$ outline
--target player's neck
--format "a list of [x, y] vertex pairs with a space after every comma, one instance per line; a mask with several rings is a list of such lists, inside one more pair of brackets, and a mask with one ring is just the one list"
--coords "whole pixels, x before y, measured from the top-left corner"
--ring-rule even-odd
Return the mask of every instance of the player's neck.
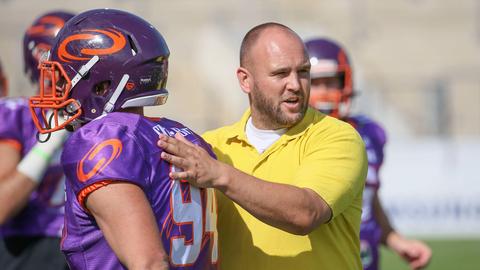
[[119, 111], [124, 112], [132, 113], [137, 114], [138, 114], [143, 116], [144, 114], [144, 108], [142, 107], [132, 107], [130, 108], [126, 108]]

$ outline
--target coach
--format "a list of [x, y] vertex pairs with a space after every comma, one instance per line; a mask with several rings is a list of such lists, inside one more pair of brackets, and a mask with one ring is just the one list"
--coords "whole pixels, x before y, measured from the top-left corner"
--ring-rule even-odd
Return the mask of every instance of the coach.
[[273, 23], [267, 23], [253, 27], [243, 39], [240, 51], [240, 66], [237, 70], [237, 76], [242, 90], [249, 95], [250, 106], [238, 123], [205, 133], [204, 137], [213, 147], [220, 162], [209, 157], [204, 150], [187, 142], [179, 134], [174, 138], [161, 135], [157, 145], [163, 148], [162, 157], [184, 171], [171, 173], [171, 177], [176, 180], [185, 179], [194, 185], [202, 187], [212, 187], [217, 190], [219, 210], [218, 222], [220, 263], [221, 269], [255, 269], [270, 270], [293, 269], [361, 269], [359, 250], [359, 231], [363, 188], [367, 169], [367, 163], [364, 144], [354, 128], [348, 124], [320, 113], [308, 107], [310, 87], [310, 62], [302, 41], [296, 33], [284, 25]]

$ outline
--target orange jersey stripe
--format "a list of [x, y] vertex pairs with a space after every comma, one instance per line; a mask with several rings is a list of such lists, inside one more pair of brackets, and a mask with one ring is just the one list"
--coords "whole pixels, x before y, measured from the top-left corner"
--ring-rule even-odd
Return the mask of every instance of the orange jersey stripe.
[[105, 180], [103, 181], [97, 182], [93, 184], [88, 186], [81, 190], [77, 196], [77, 199], [81, 206], [85, 211], [89, 213], [89, 212], [84, 203], [86, 198], [88, 197], [88, 195], [102, 187], [106, 186], [117, 181], [109, 180]]
[[9, 145], [16, 149], [17, 151], [21, 152], [22, 148], [22, 144], [18, 141], [13, 139], [0, 139], [0, 143], [8, 144]]

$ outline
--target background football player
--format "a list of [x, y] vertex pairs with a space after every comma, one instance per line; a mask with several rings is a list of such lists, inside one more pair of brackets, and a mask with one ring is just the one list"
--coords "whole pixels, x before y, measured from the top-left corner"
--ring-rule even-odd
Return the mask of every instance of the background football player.
[[[0, 231], [3, 241], [0, 245], [0, 269], [63, 269], [67, 267], [64, 257], [58, 248], [63, 224], [64, 186], [64, 177], [59, 161], [60, 148], [67, 132], [60, 132], [53, 135], [48, 142], [44, 143], [37, 142], [37, 132], [29, 110], [27, 98], [4, 98], [0, 100], [0, 163]], [[58, 32], [67, 20], [71, 18], [73, 14], [60, 11], [45, 13], [35, 20], [31, 26], [27, 29], [24, 35], [23, 45], [25, 72], [37, 92], [38, 90], [38, 63], [43, 54], [49, 50]]]
[[346, 51], [335, 41], [324, 38], [319, 38], [306, 41], [305, 44], [309, 54], [311, 65], [311, 90], [309, 103], [313, 107], [323, 112], [352, 124], [362, 137], [366, 145], [369, 167], [363, 196], [362, 219], [360, 235], [362, 262], [365, 270], [374, 270], [379, 268], [379, 247], [382, 243], [407, 261], [412, 269], [421, 269], [427, 265], [431, 256], [431, 249], [422, 242], [405, 238], [393, 229], [383, 209], [378, 196], [378, 190], [380, 186], [379, 172], [384, 158], [384, 146], [386, 142], [386, 135], [384, 129], [376, 122], [364, 115], [350, 116], [351, 99], [354, 95], [352, 68]]
[[[165, 118], [151, 119], [143, 116], [143, 107], [164, 104], [168, 94], [165, 88], [167, 82], [169, 49], [161, 34], [151, 25], [139, 17], [123, 11], [108, 9], [99, 9], [81, 13], [69, 21], [61, 31], [51, 51], [49, 60], [41, 63], [41, 85], [40, 94], [31, 98], [31, 108], [37, 113], [33, 115], [41, 133], [55, 133], [65, 128], [75, 130], [66, 142], [62, 157], [62, 164], [67, 177], [64, 238], [61, 247], [72, 269], [216, 269], [217, 254], [216, 241], [216, 214], [215, 197], [211, 190], [199, 189], [182, 182], [172, 180], [168, 175], [175, 168], [159, 158], [162, 150], [155, 146], [159, 134], [173, 135], [179, 133], [191, 142], [202, 146], [214, 155], [202, 138], [180, 123]], [[48, 110], [53, 110], [53, 119], [45, 117]], [[59, 118], [68, 119], [62, 124]]]

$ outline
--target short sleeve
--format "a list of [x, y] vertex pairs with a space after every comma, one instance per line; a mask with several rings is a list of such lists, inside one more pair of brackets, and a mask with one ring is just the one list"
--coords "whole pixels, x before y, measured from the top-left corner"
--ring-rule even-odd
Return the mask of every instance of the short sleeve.
[[1, 122], [0, 127], [0, 140], [15, 141], [20, 144], [23, 144], [23, 120], [26, 108], [26, 104], [23, 100], [19, 99], [0, 99], [0, 118]]
[[333, 217], [337, 216], [347, 209], [362, 191], [365, 183], [365, 179], [367, 171], [367, 161], [364, 143], [356, 131], [349, 124], [339, 124], [338, 127], [326, 135], [313, 134], [309, 139], [304, 155], [297, 173], [293, 179], [297, 179], [295, 185], [301, 187], [309, 188], [313, 190], [323, 198], [333, 211]]
[[206, 142], [203, 138], [197, 135], [196, 134], [196, 139], [192, 142], [195, 144], [203, 148], [212, 158], [217, 159], [216, 155], [213, 150], [210, 144]]
[[144, 191], [148, 183], [148, 178], [150, 169], [147, 165], [145, 155], [140, 144], [135, 136], [129, 133], [127, 128], [117, 123], [110, 123], [94, 121], [89, 124], [79, 129], [69, 138], [65, 144], [62, 156], [62, 164], [68, 181], [79, 201], [79, 203], [84, 204], [82, 200], [97, 188], [115, 182], [128, 182], [140, 186]]
[[222, 143], [220, 143], [220, 139], [218, 138], [218, 134], [217, 130], [214, 131], [208, 131], [202, 134], [201, 136], [208, 146], [208, 147], [215, 157], [215, 158], [224, 162], [229, 159], [221, 150], [220, 151]]

